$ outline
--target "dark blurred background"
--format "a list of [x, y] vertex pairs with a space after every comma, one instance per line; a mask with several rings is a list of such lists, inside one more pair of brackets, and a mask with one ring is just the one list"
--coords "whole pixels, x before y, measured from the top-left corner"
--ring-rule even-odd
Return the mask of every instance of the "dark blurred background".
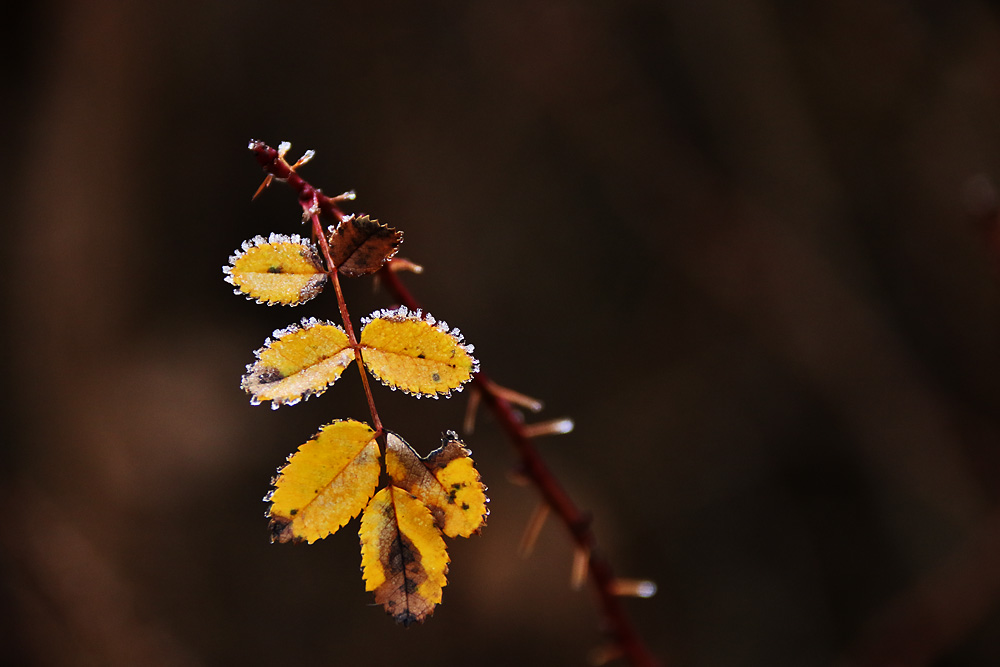
[[[658, 595], [625, 605], [651, 649], [672, 665], [1000, 665], [1000, 421], [1000, 246], [996, 229], [1000, 156], [1000, 15], [993, 3], [874, 0], [803, 3], [786, 0], [417, 2], [78, 0], [12, 4], [2, 10], [3, 136], [3, 356], [9, 371], [4, 408], [1, 662], [29, 665], [233, 665], [237, 664], [580, 665], [604, 644], [592, 592], [569, 589], [571, 550], [564, 528], [550, 521], [531, 559], [518, 559], [517, 545], [538, 495], [509, 481], [516, 455], [487, 414], [468, 440], [493, 499], [489, 526], [477, 539], [450, 541], [452, 564], [443, 604], [423, 627], [398, 628], [362, 589], [356, 522], [316, 546], [270, 546], [261, 498], [286, 455], [333, 418], [368, 418], [358, 378], [351, 373], [322, 397], [279, 411], [251, 407], [238, 385], [244, 368], [270, 331], [306, 316], [337, 317], [332, 292], [297, 309], [265, 308], [233, 295], [220, 268], [245, 238], [302, 229], [294, 196], [279, 184], [251, 203], [262, 173], [246, 149], [250, 137], [319, 153], [301, 173], [329, 193], [357, 189], [355, 207], [405, 231], [401, 254], [428, 269], [405, 280], [433, 314], [461, 327], [494, 380], [547, 401], [539, 419], [572, 416], [576, 432], [539, 441], [546, 459], [580, 504], [594, 513], [597, 538], [620, 575], [655, 579]], [[461, 422], [466, 399], [418, 402], [376, 387], [382, 420], [425, 454]], [[390, 302], [366, 279], [345, 286], [355, 319]]]

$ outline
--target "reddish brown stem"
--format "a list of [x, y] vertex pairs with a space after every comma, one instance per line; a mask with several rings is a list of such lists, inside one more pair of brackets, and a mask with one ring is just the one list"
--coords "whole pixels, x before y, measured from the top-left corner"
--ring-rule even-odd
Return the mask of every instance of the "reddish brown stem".
[[[610, 564], [598, 551], [596, 538], [591, 528], [591, 517], [579, 509], [562, 485], [545, 463], [534, 443], [525, 433], [523, 423], [510, 403], [493, 391], [494, 383], [481, 370], [472, 380], [482, 393], [483, 400], [489, 407], [519, 454], [523, 472], [535, 485], [545, 501], [566, 526], [575, 544], [589, 553], [589, 571], [611, 634], [629, 662], [637, 666], [654, 666], [660, 664], [647, 648], [630, 621], [615, 590], [616, 577]], [[383, 268], [380, 275], [384, 285], [399, 303], [413, 309], [422, 308], [394, 271]]]
[[[349, 344], [354, 351], [357, 364], [366, 396], [376, 436], [381, 435], [383, 427], [375, 405], [367, 374], [365, 371], [361, 347], [356, 337], [339, 280], [339, 272], [332, 258], [328, 242], [322, 228], [318, 213], [318, 191], [314, 191], [313, 199], [307, 203], [300, 198], [303, 208], [310, 217], [312, 224], [312, 234], [317, 241], [326, 264], [327, 274], [334, 287], [342, 320]], [[277, 157], [283, 163], [283, 158]]]
[[[592, 530], [590, 516], [580, 510], [544, 461], [511, 404], [494, 389], [496, 385], [481, 370], [472, 380], [520, 456], [522, 471], [534, 484], [544, 500], [566, 526], [575, 545], [589, 554], [588, 569], [609, 631], [624, 658], [637, 667], [654, 667], [660, 664], [648, 649], [630, 621], [616, 592], [617, 579], [610, 564], [598, 551], [596, 538]], [[275, 150], [259, 141], [251, 141], [250, 149], [266, 172], [285, 182], [295, 190], [304, 209], [312, 215], [314, 233], [330, 269], [346, 330], [360, 362], [360, 349], [354, 337], [327, 242], [319, 224], [317, 212], [342, 220], [348, 216], [340, 209], [337, 198], [327, 197], [299, 176]], [[422, 307], [387, 264], [378, 274], [387, 289], [400, 304], [414, 310]], [[377, 417], [365, 374], [362, 369], [374, 421]]]
[[315, 206], [322, 213], [330, 216], [340, 221], [348, 217], [338, 205], [338, 198], [324, 195], [320, 189], [314, 187], [298, 175], [286, 161], [279, 155], [277, 150], [259, 141], [251, 140], [249, 147], [255, 158], [264, 170], [275, 178], [286, 182], [297, 194], [304, 208]]

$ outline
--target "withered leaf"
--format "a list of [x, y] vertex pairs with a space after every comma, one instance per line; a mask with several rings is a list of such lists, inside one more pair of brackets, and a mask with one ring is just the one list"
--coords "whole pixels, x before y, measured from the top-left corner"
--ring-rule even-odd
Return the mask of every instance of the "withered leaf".
[[265, 499], [271, 502], [268, 514], [273, 542], [304, 541], [311, 543], [333, 533], [362, 511], [375, 491], [380, 473], [379, 450], [374, 431], [367, 425], [353, 420], [339, 420], [323, 427], [313, 439], [301, 445], [274, 481], [275, 488]]
[[268, 400], [272, 402], [272, 408], [294, 404], [313, 395], [321, 394], [327, 387], [338, 379], [343, 371], [354, 360], [354, 351], [349, 347], [347, 336], [337, 324], [305, 317], [301, 322], [301, 326], [292, 325], [284, 329], [273, 332], [274, 340], [268, 339], [263, 347], [255, 352], [256, 362], [247, 366], [247, 374], [243, 377], [242, 386], [251, 396], [251, 403], [255, 405]]
[[465, 448], [455, 432], [450, 431], [442, 438], [442, 446], [422, 459], [402, 438], [391, 432], [386, 432], [386, 470], [394, 485], [407, 491], [415, 496], [429, 508], [438, 527], [449, 537], [467, 537], [478, 532], [484, 524], [488, 514], [486, 490], [475, 467], [469, 450]]
[[449, 560], [444, 542], [429, 510], [413, 495], [391, 484], [379, 491], [372, 499], [362, 515], [360, 532], [363, 575], [366, 582], [366, 591], [374, 591], [376, 602], [383, 605], [387, 612], [404, 625], [423, 621], [441, 601]]
[[466, 344], [458, 329], [448, 330], [448, 324], [418, 310], [412, 312], [403, 306], [393, 310], [378, 311], [363, 320], [364, 326], [360, 338], [364, 364], [373, 375], [389, 387], [419, 396], [448, 396], [452, 390], [460, 389], [478, 370], [478, 363], [472, 355], [473, 347]]
[[385, 262], [395, 255], [402, 240], [403, 233], [371, 219], [366, 215], [350, 217], [342, 221], [332, 230], [328, 240], [332, 259], [339, 272], [346, 276], [355, 277], [372, 273], [379, 270]]
[[229, 258], [230, 265], [223, 268], [225, 280], [236, 287], [236, 292], [260, 303], [290, 305], [296, 305], [306, 302], [319, 294], [326, 282], [327, 276], [314, 246], [297, 235], [288, 236], [272, 233], [267, 239], [257, 236], [243, 243], [241, 248]]

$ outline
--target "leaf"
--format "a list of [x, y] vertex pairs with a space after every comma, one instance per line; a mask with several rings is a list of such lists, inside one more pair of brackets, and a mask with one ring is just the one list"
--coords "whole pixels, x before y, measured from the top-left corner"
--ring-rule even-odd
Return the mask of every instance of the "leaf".
[[342, 372], [354, 358], [354, 352], [348, 345], [348, 337], [337, 324], [305, 317], [301, 322], [301, 328], [295, 325], [273, 332], [274, 340], [268, 339], [263, 347], [255, 352], [256, 362], [247, 366], [247, 373], [243, 378], [241, 386], [251, 395], [251, 403], [255, 405], [267, 400], [272, 401], [272, 408], [294, 404], [313, 395], [318, 395], [339, 378]]
[[445, 585], [449, 559], [443, 539], [433, 520], [431, 513], [416, 497], [399, 488], [391, 485], [384, 488], [374, 496], [362, 515], [360, 531], [363, 573], [367, 591], [374, 591], [376, 602], [383, 605], [387, 612], [404, 625], [422, 621], [431, 614], [442, 597], [442, 589]]
[[339, 420], [323, 427], [313, 439], [301, 445], [274, 481], [275, 489], [264, 498], [272, 503], [268, 511], [272, 542], [306, 541], [312, 543], [333, 533], [362, 511], [375, 491], [380, 474], [379, 449], [374, 432], [368, 425], [352, 420]]
[[327, 279], [315, 247], [297, 235], [288, 236], [272, 233], [268, 239], [258, 236], [242, 244], [242, 248], [229, 258], [230, 265], [223, 268], [227, 281], [238, 288], [234, 292], [244, 294], [250, 299], [256, 299], [258, 303], [296, 305], [306, 302], [320, 293]]
[[429, 508], [438, 527], [449, 537], [468, 537], [481, 529], [488, 515], [486, 490], [475, 467], [469, 451], [453, 431], [449, 431], [442, 439], [442, 446], [422, 459], [402, 438], [391, 432], [386, 432], [386, 470], [394, 485], [414, 495]]
[[331, 228], [329, 243], [332, 260], [340, 273], [350, 277], [356, 277], [378, 271], [386, 261], [395, 255], [402, 240], [403, 233], [371, 219], [366, 215], [357, 217], [352, 216], [341, 221], [335, 229]]
[[364, 363], [368, 370], [386, 386], [419, 396], [450, 395], [451, 390], [460, 389], [478, 370], [478, 363], [472, 355], [473, 347], [463, 343], [463, 338], [458, 329], [448, 330], [448, 324], [442, 321], [436, 322], [430, 315], [400, 307], [394, 310], [381, 310], [364, 319], [360, 341]]

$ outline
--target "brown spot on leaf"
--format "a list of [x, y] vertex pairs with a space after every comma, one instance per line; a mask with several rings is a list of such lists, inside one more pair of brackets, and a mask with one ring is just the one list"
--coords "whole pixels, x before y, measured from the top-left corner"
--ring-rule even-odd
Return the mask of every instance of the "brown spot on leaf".
[[384, 605], [388, 613], [394, 617], [396, 621], [406, 626], [419, 621], [431, 611], [434, 605], [416, 595], [420, 585], [429, 578], [420, 561], [420, 553], [408, 537], [398, 532], [389, 549], [380, 559], [385, 572], [387, 581], [376, 593], [376, 602]]
[[263, 384], [268, 384], [279, 381], [285, 378], [279, 369], [272, 367], [261, 367], [255, 369], [249, 377], [250, 383]]
[[271, 542], [288, 543], [302, 542], [301, 538], [295, 537], [292, 525], [292, 519], [283, 517], [272, 516], [269, 527]]
[[327, 279], [327, 275], [322, 273], [312, 276], [300, 291], [300, 303], [314, 298], [323, 288]]

